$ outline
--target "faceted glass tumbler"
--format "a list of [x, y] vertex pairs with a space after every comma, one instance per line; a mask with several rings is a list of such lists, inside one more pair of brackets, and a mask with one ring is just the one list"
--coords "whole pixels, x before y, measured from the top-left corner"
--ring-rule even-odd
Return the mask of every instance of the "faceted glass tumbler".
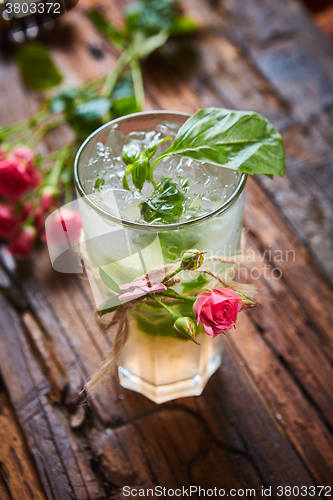
[[[113, 200], [109, 206], [91, 197], [91, 159], [99, 143], [108, 144], [113, 130], [126, 134], [135, 131], [150, 131], [162, 123], [181, 126], [189, 116], [185, 113], [154, 111], [133, 114], [112, 121], [94, 132], [82, 145], [75, 160], [75, 178], [78, 195], [83, 199], [80, 206], [85, 237], [85, 254], [86, 268], [90, 270], [90, 282], [98, 309], [105, 301], [105, 285], [100, 278], [100, 267], [118, 283], [130, 282], [150, 271], [179, 261], [184, 251], [193, 248], [207, 252], [204, 256], [231, 256], [238, 250], [241, 236], [246, 175], [239, 174], [235, 183], [235, 172], [220, 168], [222, 181], [233, 186], [228, 198], [217, 208], [197, 218], [185, 222], [162, 225], [133, 222], [120, 215]], [[155, 402], [160, 403], [185, 396], [200, 395], [210, 377], [220, 367], [224, 336], [219, 334], [214, 340], [202, 332], [196, 337], [200, 345], [180, 337], [173, 328], [173, 321], [166, 311], [147, 301], [136, 305], [128, 312], [129, 330], [128, 339], [121, 352], [118, 370], [120, 382], [123, 387], [139, 392]], [[215, 271], [221, 271], [221, 262], [210, 262], [204, 265]], [[180, 306], [179, 313], [187, 317], [191, 312], [184, 310], [190, 306]], [[213, 285], [213, 279], [205, 283], [206, 288]], [[178, 284], [175, 289], [181, 292], [183, 288]], [[187, 280], [184, 271], [180, 278]]]

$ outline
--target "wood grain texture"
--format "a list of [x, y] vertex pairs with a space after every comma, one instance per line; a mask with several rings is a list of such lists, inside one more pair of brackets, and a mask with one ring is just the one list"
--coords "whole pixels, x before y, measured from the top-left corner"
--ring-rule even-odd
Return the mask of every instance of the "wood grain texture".
[[216, 2], [216, 8], [212, 9], [207, 3], [194, 1], [187, 2], [189, 12], [210, 35], [196, 45], [197, 57], [200, 61], [200, 70], [193, 75], [190, 85], [200, 95], [204, 95], [204, 105], [223, 103], [226, 107], [254, 109], [268, 116], [280, 129], [286, 144], [287, 162], [286, 177], [273, 180], [259, 178], [297, 234], [310, 249], [325, 273], [333, 280], [332, 247], [333, 222], [331, 217], [332, 205], [331, 147], [333, 139], [332, 114], [333, 94], [333, 73], [331, 61], [333, 41], [326, 38], [313, 24], [298, 1], [289, 0], [281, 13], [278, 4], [268, 1], [260, 2], [250, 1], [240, 8], [238, 1]]
[[26, 445], [24, 436], [17, 422], [15, 414], [4, 391], [1, 389], [0, 396], [0, 498], [3, 500], [12, 500], [13, 498], [35, 500], [45, 500], [45, 496], [29, 452]]
[[[240, 317], [239, 327], [226, 344], [223, 367], [211, 380], [201, 398], [186, 398], [158, 406], [138, 394], [122, 389], [116, 380], [111, 380], [89, 404], [82, 404], [79, 393], [85, 381], [99, 366], [112, 343], [112, 335], [103, 335], [95, 324], [93, 303], [86, 277], [57, 274], [51, 269], [46, 249], [37, 250], [32, 262], [16, 264], [2, 251], [0, 275], [0, 370], [11, 402], [0, 390], [2, 434], [9, 437], [0, 449], [0, 498], [33, 498], [57, 499], [120, 499], [122, 486], [150, 487], [159, 483], [169, 487], [193, 484], [204, 486], [258, 488], [262, 485], [294, 484], [299, 485], [330, 484], [333, 470], [332, 415], [332, 292], [327, 278], [333, 273], [327, 258], [332, 248], [328, 237], [331, 225], [331, 153], [332, 69], [329, 65], [330, 44], [314, 27], [298, 2], [288, 0], [283, 9], [271, 0], [261, 2], [233, 0], [208, 2], [185, 0], [185, 13], [197, 19], [202, 32], [191, 40], [174, 41], [145, 63], [146, 108], [191, 111], [210, 105], [254, 109], [267, 115], [283, 131], [288, 157], [287, 177], [273, 180], [250, 179], [248, 183], [245, 222], [248, 244], [261, 255], [267, 274], [260, 281], [262, 306]], [[64, 17], [47, 42], [69, 86], [107, 72], [114, 64], [117, 54], [91, 26], [80, 6]], [[14, 64], [9, 58], [0, 60], [0, 100], [0, 122], [4, 125], [34, 112], [37, 106], [36, 96], [24, 89]], [[50, 136], [43, 148], [57, 148], [71, 137], [65, 127]], [[109, 18], [118, 23], [123, 1], [102, 3]], [[19, 484], [13, 473], [17, 456], [26, 480]], [[276, 268], [282, 272], [282, 279], [276, 279]], [[96, 59], [95, 47], [103, 54]]]

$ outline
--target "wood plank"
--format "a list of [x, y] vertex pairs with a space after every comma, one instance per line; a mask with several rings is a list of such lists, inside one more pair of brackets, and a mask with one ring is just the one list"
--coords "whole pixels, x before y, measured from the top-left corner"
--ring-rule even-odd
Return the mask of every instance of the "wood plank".
[[19, 426], [14, 412], [4, 391], [2, 389], [0, 392], [0, 499], [5, 500], [19, 499], [42, 500], [46, 498], [25, 441], [24, 436]]
[[[5, 380], [36, 461], [44, 487], [50, 496], [49, 475], [57, 486], [54, 498], [98, 498], [102, 495], [118, 495], [120, 487], [128, 481], [134, 485], [154, 483], [158, 480], [181, 485], [182, 478], [208, 486], [211, 480], [221, 485], [248, 484], [312, 484], [312, 478], [323, 482], [330, 478], [331, 440], [326, 429], [332, 396], [324, 389], [325, 378], [330, 376], [331, 338], [328, 334], [330, 298], [327, 285], [311, 262], [310, 255], [288, 227], [262, 189], [252, 181], [249, 186], [250, 204], [247, 223], [257, 247], [262, 250], [273, 244], [274, 250], [296, 248], [298, 261], [293, 268], [283, 265], [284, 281], [275, 285], [269, 284], [273, 296], [283, 302], [279, 309], [270, 306], [271, 317], [252, 311], [253, 321], [244, 322], [244, 337], [234, 337], [227, 351], [224, 370], [213, 378], [202, 398], [185, 400], [158, 408], [141, 396], [121, 389], [114, 381], [94, 402], [88, 419], [74, 411], [79, 391], [84, 381], [97, 367], [110, 343], [95, 329], [91, 300], [85, 283], [70, 276], [55, 275], [50, 269], [45, 252], [38, 254], [38, 264], [27, 273], [22, 267], [16, 277], [23, 285], [24, 299], [33, 312], [22, 316], [27, 330], [23, 333], [15, 315], [4, 301], [5, 320], [0, 318], [7, 330], [10, 320], [14, 326], [14, 340], [7, 335], [2, 340], [0, 358], [5, 364]], [[184, 75], [169, 67], [148, 68], [151, 74], [144, 79], [149, 93], [148, 106], [193, 111], [203, 104], [246, 105], [260, 110], [269, 105], [269, 113], [287, 129], [290, 150], [303, 130], [303, 122], [297, 130], [290, 120], [299, 119], [281, 91], [273, 90], [251, 62], [244, 60], [244, 43], [220, 34], [204, 38], [202, 52], [206, 78], [184, 81]], [[76, 29], [73, 49], [77, 57], [66, 57], [66, 36], [62, 47], [53, 49], [59, 64], [66, 72], [69, 81], [92, 77], [107, 69], [115, 58], [111, 50], [100, 63], [93, 60], [85, 37], [94, 32], [85, 21], [85, 35]], [[299, 171], [309, 152], [305, 139], [293, 154]], [[285, 310], [290, 323], [287, 330], [278, 329], [279, 314]], [[78, 11], [66, 17], [66, 23], [82, 22]], [[248, 75], [247, 81], [232, 86], [239, 73]], [[288, 176], [286, 188], [292, 193], [296, 187], [293, 178]], [[318, 148], [310, 160], [323, 176], [322, 162], [314, 163]], [[93, 33], [93, 44], [103, 44], [102, 39]], [[263, 50], [271, 49], [272, 31]], [[34, 433], [42, 437], [42, 444], [33, 442]], [[285, 297], [287, 288], [293, 293], [288, 303]], [[320, 150], [326, 155], [326, 137]], [[79, 430], [77, 435], [70, 428], [70, 423]], [[41, 460], [39, 454], [55, 457]], [[129, 471], [128, 462], [137, 474]], [[92, 458], [95, 465], [92, 471], [90, 464]], [[178, 463], [177, 471], [171, 466]]]
[[[214, 415], [215, 406], [211, 404], [213, 400], [202, 398], [187, 398], [181, 403], [162, 405], [158, 410], [123, 427], [114, 429], [107, 429], [94, 438], [93, 445], [96, 453], [100, 460], [104, 473], [117, 489], [125, 484], [135, 487], [151, 487], [158, 484], [173, 488], [195, 484], [206, 488], [215, 486], [223, 488], [248, 487], [259, 488], [261, 484], [272, 479], [267, 473], [268, 462], [259, 472], [257, 464], [258, 457], [253, 451], [252, 444], [248, 449], [238, 437], [233, 424], [225, 418], [225, 408], [218, 406], [218, 413]], [[275, 450], [279, 445], [280, 460], [274, 460], [275, 468], [275, 479], [278, 484], [294, 480], [293, 472], [299, 480], [307, 484], [312, 484], [311, 480], [283, 434], [279, 434], [266, 410], [259, 404], [261, 417], [272, 432], [266, 433], [260, 444], [261, 451], [267, 444], [267, 451], [271, 445], [270, 440], [274, 441]], [[220, 428], [217, 436], [211, 432], [211, 414], [216, 419]], [[288, 462], [292, 461], [294, 468], [292, 472], [283, 463], [282, 455]], [[253, 390], [245, 391], [244, 408], [249, 402], [249, 391], [253, 395]], [[231, 414], [235, 411], [235, 401], [229, 402]], [[232, 377], [237, 378], [237, 368], [235, 373], [232, 369]], [[203, 402], [196, 406], [195, 401]]]
[[[271, 1], [270, 6], [255, 6], [247, 4], [246, 9], [237, 7], [237, 1], [225, 3], [226, 12], [222, 9], [220, 15], [204, 3], [194, 0], [188, 3], [188, 14], [196, 17], [202, 28], [208, 31], [195, 45], [200, 68], [188, 82], [194, 92], [204, 96], [203, 105], [223, 105], [227, 107], [246, 109], [254, 109], [266, 115], [282, 131], [286, 147], [287, 166], [285, 178], [276, 177], [273, 181], [259, 176], [258, 180], [271, 195], [303, 242], [309, 246], [322, 269], [333, 279], [333, 265], [332, 261], [333, 245], [331, 236], [333, 229], [331, 214], [333, 189], [330, 162], [332, 151], [333, 129], [332, 125], [331, 106], [322, 106], [317, 97], [310, 94], [311, 89], [307, 79], [302, 77], [295, 85], [299, 101], [295, 100], [289, 89], [289, 83], [281, 71], [277, 72], [286, 87], [285, 92], [299, 110], [303, 110], [305, 100], [315, 107], [316, 112], [311, 119], [301, 121], [279, 88], [279, 79], [266, 74], [262, 69], [256, 57], [257, 51], [262, 49], [261, 40], [271, 39], [270, 48], [280, 44], [280, 36], [274, 36], [271, 32], [272, 22], [263, 28], [265, 16], [269, 17], [269, 9], [274, 10], [274, 23], [283, 30], [285, 12], [275, 12], [276, 8]], [[331, 53], [326, 48], [327, 43], [333, 48], [333, 43], [327, 42], [313, 27], [308, 31], [313, 35], [306, 48], [313, 60], [313, 64], [326, 65]], [[289, 2], [288, 8], [295, 12], [302, 11], [301, 20], [288, 19], [289, 25], [296, 21], [295, 32], [291, 29], [288, 40], [293, 44], [292, 53], [297, 53], [297, 45], [309, 23], [301, 8], [297, 2]], [[267, 51], [267, 58], [275, 68], [275, 54]], [[296, 69], [304, 67], [302, 63], [289, 70], [288, 78], [292, 78]], [[319, 84], [313, 83], [314, 91], [322, 97], [323, 92]], [[318, 72], [310, 69], [315, 79]], [[329, 67], [330, 78], [333, 78], [333, 73]], [[229, 29], [233, 25], [238, 29]], [[270, 34], [265, 34], [266, 27]], [[331, 90], [333, 85], [327, 83]]]
[[333, 36], [333, 6], [331, 5], [316, 14], [314, 18], [315, 20], [316, 25], [327, 34], [330, 36]]
[[265, 77], [289, 105], [292, 112], [296, 119], [305, 122], [328, 109], [333, 97], [333, 71], [330, 63], [332, 44], [314, 25], [311, 18], [299, 1], [295, 0], [287, 0], [284, 4], [284, 8], [280, 9], [278, 3], [265, 0], [259, 4], [254, 0], [250, 0], [240, 9], [240, 2], [236, 0], [230, 0], [219, 5], [221, 16], [226, 24], [233, 27], [230, 31], [242, 46], [245, 52], [255, 63]]
[[[282, 216], [278, 212], [267, 194], [257, 185], [253, 179], [249, 179], [249, 188], [247, 192], [247, 198], [246, 223], [248, 228], [260, 243], [261, 248], [271, 249], [271, 259], [273, 264], [282, 269], [284, 278], [289, 290], [293, 292], [297, 298], [301, 307], [307, 311], [308, 320], [317, 326], [324, 339], [331, 338], [331, 316], [332, 290], [328, 282], [321, 274], [307, 249], [301, 244], [297, 237], [286, 224]], [[291, 248], [295, 253], [295, 261], [287, 261], [285, 257]], [[284, 258], [280, 261], [281, 250]]]
[[[34, 325], [29, 335], [32, 343], [44, 365], [48, 369], [51, 380], [58, 380], [58, 366], [67, 385], [63, 387], [65, 397], [64, 402], [70, 408], [76, 405], [79, 400], [79, 394], [88, 378], [101, 365], [111, 345], [110, 339], [101, 332], [95, 322], [93, 301], [87, 281], [83, 279], [77, 279], [70, 276], [54, 272], [51, 268], [47, 252], [45, 248], [37, 254], [30, 265], [23, 265], [17, 270], [20, 277], [22, 290], [29, 305], [32, 309], [41, 326], [42, 333], [36, 335]], [[119, 386], [117, 381], [113, 380], [103, 388], [92, 402], [98, 417], [105, 425], [117, 423], [130, 419], [138, 407], [138, 398], [141, 402], [139, 411], [143, 414], [151, 409], [153, 403], [142, 397], [133, 393], [123, 401], [124, 390]], [[49, 365], [49, 359], [55, 360], [53, 364]], [[54, 392], [57, 393], [58, 388], [54, 386]]]
[[247, 454], [253, 459], [264, 484], [275, 486], [282, 484], [313, 484], [313, 481], [302, 461], [297, 455], [294, 448], [286, 437], [284, 430], [277, 423], [265, 400], [257, 389], [256, 384], [249, 375], [249, 365], [244, 364], [231, 343], [226, 341], [222, 367], [212, 378], [200, 398], [183, 398], [183, 404], [197, 409], [213, 431], [217, 440], [225, 438], [224, 421], [219, 417], [223, 414], [239, 435]]
[[[280, 425], [303, 460], [311, 474], [317, 484], [330, 484], [333, 467], [333, 439], [331, 434], [318, 417], [317, 410], [304, 397], [302, 389], [296, 386], [293, 382], [295, 372], [301, 386], [305, 386], [306, 390], [311, 392], [311, 386], [316, 384], [312, 380], [313, 375], [307, 368], [295, 367], [295, 362], [292, 358], [296, 356], [294, 351], [289, 347], [289, 357], [285, 360], [292, 368], [289, 374], [287, 370], [281, 369], [281, 364], [274, 352], [278, 353], [282, 351], [281, 338], [274, 338], [274, 332], [259, 334], [255, 323], [251, 323], [251, 312], [248, 317], [244, 315], [240, 317], [237, 332], [230, 336], [230, 341], [240, 354], [256, 384], [275, 418], [277, 425]], [[262, 316], [267, 312], [263, 307]]]
[[[272, 264], [282, 269], [285, 284], [277, 282], [276, 290], [270, 290], [269, 302], [265, 310], [258, 310], [256, 324], [266, 332], [266, 336], [271, 340], [270, 348], [275, 350], [274, 356], [281, 356], [280, 368], [285, 374], [286, 370], [281, 361], [286, 362], [297, 376], [296, 383], [305, 388], [307, 393], [324, 413], [326, 421], [332, 422], [332, 397], [327, 385], [327, 380], [332, 378], [332, 338], [330, 327], [332, 323], [331, 311], [332, 295], [329, 285], [316, 268], [309, 253], [290, 230], [272, 202], [255, 180], [249, 178], [249, 185], [245, 215], [246, 224], [256, 237], [256, 247], [263, 250], [273, 250]], [[302, 433], [298, 432], [294, 438], [309, 464], [312, 462], [312, 453], [309, 448], [307, 440], [302, 438]], [[299, 388], [292, 386], [313, 417], [312, 401], [306, 401], [300, 393]], [[320, 442], [325, 445], [327, 437], [327, 428], [320, 422], [318, 431], [321, 437]], [[156, 98], [162, 107], [167, 107], [168, 99], [163, 92]], [[293, 413], [298, 411], [298, 402], [296, 397], [288, 411], [290, 420]], [[295, 251], [295, 261], [285, 262], [286, 256], [291, 249]], [[317, 477], [321, 475], [322, 467], [315, 464]], [[159, 88], [160, 78], [149, 88]], [[252, 372], [251, 361], [247, 358], [247, 366], [250, 373]], [[269, 401], [272, 396], [270, 391], [264, 398]], [[283, 262], [278, 262], [282, 251]], [[325, 476], [327, 480], [328, 473], [326, 468]], [[291, 383], [289, 376], [287, 386]], [[328, 449], [326, 459], [330, 454]], [[302, 411], [299, 415], [301, 420]]]
[[50, 402], [49, 397], [51, 389], [47, 380], [40, 368], [27, 341], [18, 316], [11, 308], [8, 302], [0, 294], [0, 359], [2, 374], [18, 419], [26, 437], [31, 452], [34, 458], [41, 482], [48, 498], [63, 500], [74, 498], [83, 499], [104, 497], [104, 493], [97, 481], [90, 467], [89, 455], [87, 455], [85, 441], [81, 440], [70, 431], [66, 416], [59, 407], [53, 406]]

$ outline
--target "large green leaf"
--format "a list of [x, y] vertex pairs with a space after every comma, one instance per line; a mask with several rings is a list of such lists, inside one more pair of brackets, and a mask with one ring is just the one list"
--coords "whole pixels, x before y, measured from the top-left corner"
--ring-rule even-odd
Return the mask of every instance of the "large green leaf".
[[32, 89], [38, 91], [46, 90], [56, 86], [62, 82], [62, 75], [54, 63], [48, 50], [41, 44], [37, 42], [28, 42], [19, 47], [16, 53], [16, 59], [24, 82]]
[[159, 158], [160, 159], [171, 154], [175, 154], [192, 158], [201, 161], [251, 174], [284, 175], [284, 164], [285, 160], [283, 142], [279, 133], [267, 119], [256, 112], [232, 110], [217, 108], [204, 108], [192, 115], [180, 128], [173, 143]]

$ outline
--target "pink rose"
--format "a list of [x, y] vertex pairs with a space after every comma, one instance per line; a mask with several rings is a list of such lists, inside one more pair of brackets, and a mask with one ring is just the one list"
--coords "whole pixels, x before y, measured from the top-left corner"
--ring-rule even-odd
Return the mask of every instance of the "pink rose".
[[40, 183], [41, 177], [33, 161], [26, 159], [30, 157], [26, 154], [21, 157], [13, 150], [14, 154], [8, 155], [0, 159], [0, 195], [6, 199], [15, 202], [19, 201], [25, 193], [37, 187]]
[[11, 155], [14, 157], [27, 163], [33, 161], [35, 154], [30, 148], [23, 146], [20, 147], [16, 147], [11, 150]]
[[44, 214], [41, 208], [37, 208], [34, 215], [34, 224], [38, 231], [38, 232], [42, 232], [44, 229], [45, 221]]
[[197, 318], [197, 324], [202, 323], [206, 334], [214, 338], [216, 336], [233, 327], [236, 322], [238, 313], [242, 308], [242, 299], [236, 292], [231, 289], [223, 288], [214, 288], [210, 291], [201, 293], [197, 298], [194, 304], [193, 308]]
[[30, 201], [26, 201], [23, 205], [20, 217], [21, 222], [25, 221], [31, 214], [33, 210], [33, 203]]
[[50, 242], [54, 244], [61, 245], [68, 245], [68, 243], [75, 244], [80, 240], [81, 230], [82, 226], [81, 217], [79, 213], [65, 208], [60, 208], [48, 217], [51, 217], [49, 224], [47, 228], [47, 237]]
[[0, 238], [8, 239], [12, 238], [19, 228], [20, 223], [20, 219], [14, 213], [14, 209], [11, 205], [0, 204]]
[[17, 257], [24, 258], [28, 257], [34, 245], [37, 233], [36, 229], [32, 225], [27, 225], [22, 227], [22, 228], [12, 240], [8, 247], [8, 251], [13, 255]]

